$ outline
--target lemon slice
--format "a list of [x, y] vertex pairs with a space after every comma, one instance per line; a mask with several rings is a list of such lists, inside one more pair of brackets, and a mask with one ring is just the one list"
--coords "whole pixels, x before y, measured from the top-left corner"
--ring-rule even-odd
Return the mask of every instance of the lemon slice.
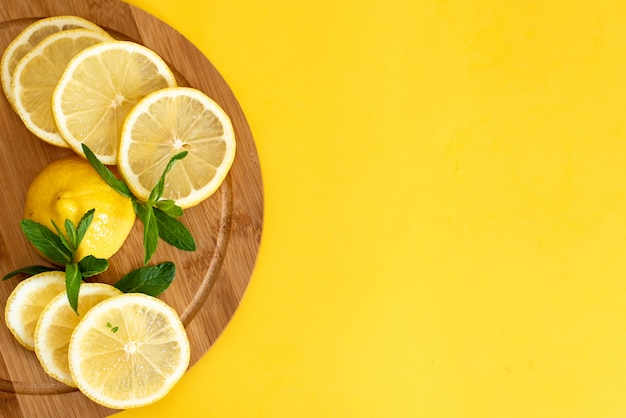
[[12, 81], [12, 89], [14, 97], [14, 108], [28, 129], [38, 137], [51, 144], [62, 147], [69, 147], [59, 134], [53, 117], [51, 101], [53, 92], [63, 72], [70, 61], [77, 53], [95, 44], [114, 40], [109, 35], [100, 33], [85, 29], [73, 29], [56, 33], [47, 37], [38, 44], [20, 60], [15, 68]]
[[5, 321], [8, 328], [15, 337], [19, 343], [30, 350], [34, 350], [34, 335], [37, 322], [41, 313], [46, 305], [57, 295], [65, 290], [65, 273], [58, 271], [40, 273], [24, 280], [15, 287], [7, 299], [5, 310]]
[[144, 294], [130, 293], [110, 298], [98, 304], [86, 313], [73, 332], [69, 346], [69, 364], [72, 377], [78, 388], [92, 400], [109, 408], [124, 409], [148, 405], [164, 397], [182, 376], [188, 367], [190, 355], [189, 342], [184, 328], [176, 312], [168, 305], [159, 299]]
[[104, 164], [116, 164], [119, 136], [122, 125], [128, 113], [138, 101], [154, 91], [176, 85], [175, 77], [165, 62], [153, 51], [137, 43], [126, 41], [114, 41], [93, 46], [84, 50], [72, 59], [54, 91], [52, 103], [54, 117], [61, 135], [76, 152], [84, 156], [81, 143], [85, 143]]
[[29, 25], [12, 40], [5, 50], [0, 61], [0, 73], [2, 81], [2, 86], [6, 96], [13, 105], [14, 97], [11, 86], [13, 73], [19, 61], [36, 45], [49, 35], [68, 29], [84, 28], [106, 35], [105, 31], [94, 23], [77, 16], [63, 15], [40, 19]]
[[146, 200], [172, 156], [182, 151], [189, 151], [184, 159], [177, 161], [167, 176], [163, 197], [169, 199], [175, 200], [178, 205], [184, 208], [196, 205], [214, 193], [223, 181], [232, 165], [235, 156], [236, 142], [232, 124], [227, 114], [218, 104], [199, 90], [185, 87], [176, 87], [158, 91], [141, 100], [129, 114], [124, 124], [121, 135], [118, 162], [118, 167], [127, 184], [136, 197]]
[[41, 313], [34, 332], [34, 340], [35, 352], [43, 368], [48, 375], [70, 386], [75, 386], [70, 373], [68, 359], [68, 347], [72, 332], [86, 312], [97, 304], [111, 297], [123, 294], [113, 286], [102, 283], [83, 283], [80, 288], [78, 303], [78, 315], [69, 305], [67, 294], [63, 292], [54, 297], [45, 307]]

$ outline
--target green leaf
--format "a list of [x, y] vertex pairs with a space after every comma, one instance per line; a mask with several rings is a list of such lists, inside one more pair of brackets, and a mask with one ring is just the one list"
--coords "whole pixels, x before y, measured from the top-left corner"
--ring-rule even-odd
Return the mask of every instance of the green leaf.
[[161, 199], [156, 202], [156, 207], [163, 211], [171, 217], [177, 218], [183, 215], [183, 210], [180, 206], [176, 205], [175, 200], [165, 199]]
[[79, 220], [78, 226], [74, 229], [75, 233], [75, 249], [77, 249], [84, 237], [86, 233], [94, 218], [95, 208], [92, 208], [84, 214], [80, 221]]
[[[79, 244], [77, 241], [77, 232], [76, 228], [72, 222], [68, 218], [65, 221], [65, 229], [67, 237], [67, 240], [71, 246], [70, 249], [71, 251], [75, 252]], [[62, 234], [57, 227], [58, 235], [63, 238]]]
[[169, 261], [153, 266], [143, 267], [132, 271], [120, 279], [114, 286], [121, 291], [125, 293], [133, 293], [137, 292], [146, 294], [157, 297], [171, 285], [176, 273], [176, 268], [174, 263]]
[[78, 314], [78, 299], [80, 286], [82, 282], [82, 276], [78, 264], [74, 263], [68, 263], [65, 268], [66, 278], [66, 291], [69, 303], [73, 310]]
[[58, 271], [58, 268], [51, 267], [38, 265], [33, 265], [18, 269], [5, 275], [2, 279], [3, 281], [18, 275], [21, 274], [25, 274], [29, 276], [35, 275], [43, 272], [50, 271]]
[[88, 255], [78, 262], [78, 266], [81, 273], [83, 277], [91, 277], [102, 273], [108, 269], [109, 265], [108, 259], [97, 258], [92, 255]]
[[142, 222], [143, 223], [144, 233], [143, 241], [145, 254], [144, 257], [144, 264], [147, 264], [155, 252], [158, 244], [159, 233], [153, 207], [147, 204], [135, 201], [134, 204], [135, 211]]
[[186, 251], [196, 251], [196, 245], [192, 235], [185, 225], [175, 218], [172, 217], [157, 207], [154, 210], [154, 214], [157, 222], [159, 237], [169, 244], [179, 249]]
[[43, 254], [55, 263], [63, 265], [72, 262], [72, 253], [63, 243], [59, 237], [51, 230], [45, 226], [34, 221], [25, 219], [20, 222], [22, 230], [29, 241]]
[[98, 159], [88, 146], [83, 143], [82, 148], [88, 161], [91, 165], [98, 173], [102, 177], [105, 182], [119, 193], [129, 198], [133, 198], [132, 194], [124, 182], [116, 178], [114, 174]]
[[[56, 231], [59, 238], [62, 244], [73, 254], [75, 251], [75, 249], [72, 244], [63, 233], [59, 226], [55, 223], [55, 221], [51, 219], [51, 222]], [[66, 220], [66, 226], [67, 224], [68, 220]]]
[[161, 197], [164, 191], [165, 183], [165, 178], [167, 174], [171, 169], [175, 163], [177, 161], [187, 156], [188, 152], [184, 151], [173, 156], [169, 161], [159, 180], [151, 192], [149, 197], [148, 202], [157, 202]]

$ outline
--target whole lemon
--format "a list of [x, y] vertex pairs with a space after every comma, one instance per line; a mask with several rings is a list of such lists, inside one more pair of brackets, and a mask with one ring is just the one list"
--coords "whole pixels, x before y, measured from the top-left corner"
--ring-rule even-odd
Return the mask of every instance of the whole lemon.
[[66, 218], [76, 225], [87, 211], [95, 209], [93, 220], [75, 254], [75, 263], [88, 255], [108, 259], [120, 249], [128, 236], [135, 222], [135, 214], [131, 199], [120, 194], [108, 185], [88, 162], [80, 156], [70, 156], [52, 162], [40, 172], [32, 182], [26, 194], [24, 214], [24, 219], [30, 219], [46, 226], [55, 231], [52, 221], [63, 231]]

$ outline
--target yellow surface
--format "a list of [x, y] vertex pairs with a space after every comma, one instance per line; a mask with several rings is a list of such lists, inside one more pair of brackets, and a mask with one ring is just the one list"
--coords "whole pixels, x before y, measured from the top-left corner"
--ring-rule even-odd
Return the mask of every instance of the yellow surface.
[[626, 6], [622, 1], [531, 0], [527, 1], [416, 0], [295, 2], [291, 0], [130, 0], [182, 32], [213, 61], [239, 98], [254, 133], [263, 171], [266, 203], [264, 232], [257, 266], [239, 310], [216, 344], [165, 399], [152, 407], [122, 413], [119, 417], [348, 418], [623, 417], [626, 412]]

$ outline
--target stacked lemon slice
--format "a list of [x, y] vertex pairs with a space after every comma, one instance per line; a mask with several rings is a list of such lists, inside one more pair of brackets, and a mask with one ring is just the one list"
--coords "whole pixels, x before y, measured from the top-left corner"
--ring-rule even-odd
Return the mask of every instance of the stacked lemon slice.
[[54, 145], [67, 147], [67, 143], [59, 134], [53, 117], [50, 101], [60, 77], [73, 56], [88, 47], [98, 43], [113, 40], [108, 35], [85, 29], [74, 29], [56, 33], [44, 39], [19, 61], [13, 73], [12, 79], [11, 90], [14, 101], [14, 108], [28, 129], [40, 138]]
[[86, 144], [104, 164], [116, 164], [119, 138], [122, 125], [128, 113], [140, 100], [152, 92], [176, 85], [175, 77], [164, 61], [153, 51], [136, 43], [123, 41], [116, 41], [96, 45], [76, 55], [66, 68], [55, 88], [51, 100], [54, 118], [63, 138], [78, 154], [83, 154], [82, 143]]
[[102, 35], [107, 36], [106, 32], [94, 23], [76, 16], [55, 16], [38, 20], [24, 29], [7, 47], [0, 62], [0, 74], [2, 81], [2, 86], [5, 94], [11, 103], [14, 103], [14, 97], [12, 87], [12, 82], [13, 74], [18, 63], [21, 59], [45, 38], [55, 33], [67, 30], [83, 28]]
[[224, 110], [213, 100], [197, 89], [177, 86], [175, 77], [165, 61], [151, 49], [134, 42], [116, 40], [96, 25], [79, 17], [63, 16], [39, 20], [21, 33], [5, 51], [2, 58], [2, 83], [7, 97], [26, 126], [34, 135], [52, 145], [71, 148], [84, 157], [82, 145], [87, 145], [104, 165], [119, 165], [121, 175], [138, 199], [146, 201], [170, 158], [181, 151], [188, 151], [188, 156], [170, 172], [163, 196], [185, 208], [197, 205], [215, 192], [224, 180], [234, 161], [236, 144], [232, 122]]
[[123, 409], [147, 405], [165, 396], [182, 376], [189, 365], [190, 351], [188, 338], [177, 314], [171, 307], [155, 297], [136, 293], [123, 293], [114, 287], [103, 283], [86, 283], [81, 286], [78, 316], [70, 306], [65, 291], [64, 273], [56, 271], [37, 274], [21, 282], [9, 296], [5, 310], [5, 322], [17, 341], [28, 349], [34, 351], [45, 371], [52, 377], [70, 386], [77, 387], [89, 398], [110, 408]]

